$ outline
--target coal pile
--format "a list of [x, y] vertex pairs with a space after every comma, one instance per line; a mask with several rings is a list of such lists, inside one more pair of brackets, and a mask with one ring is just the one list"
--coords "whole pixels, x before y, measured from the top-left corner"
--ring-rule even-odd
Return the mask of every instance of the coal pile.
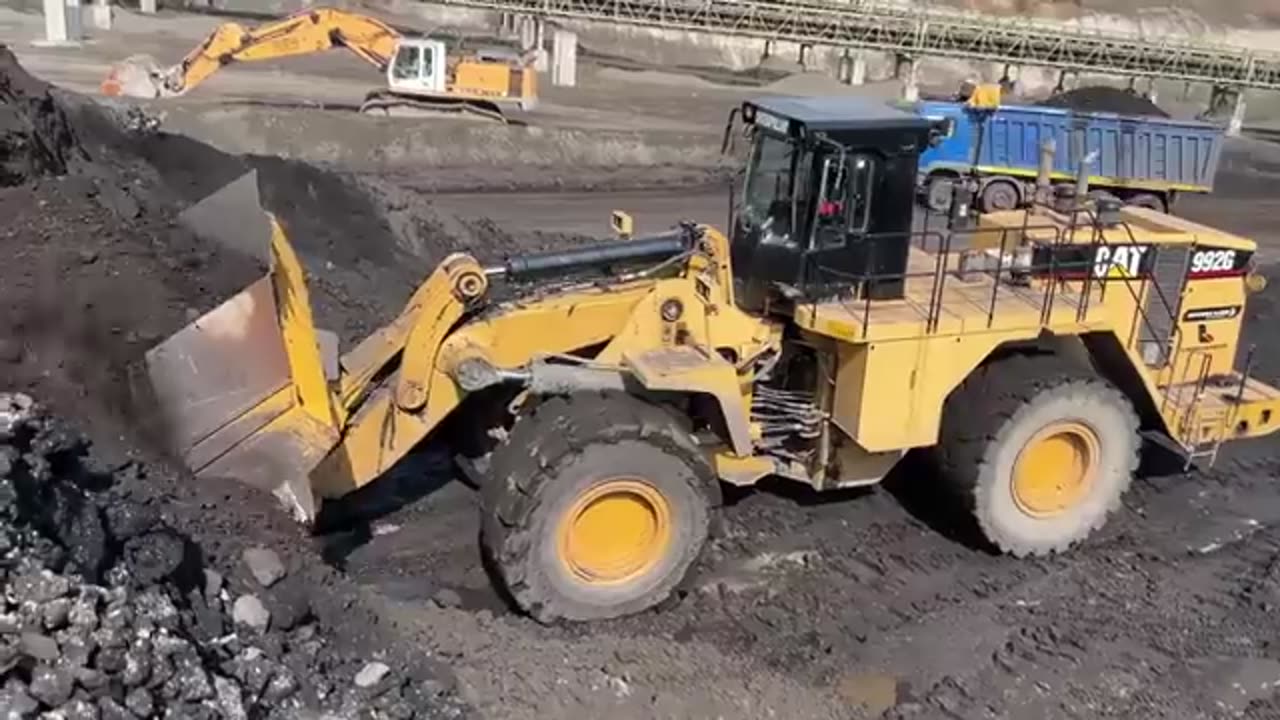
[[1059, 93], [1039, 103], [1042, 106], [1062, 108], [1083, 112], [1094, 112], [1113, 113], [1123, 115], [1167, 118], [1171, 116], [1150, 100], [1128, 90], [1106, 86], [1089, 86]]
[[22, 718], [53, 711], [63, 718], [295, 718], [306, 711], [335, 713], [340, 717], [401, 718], [458, 716], [439, 681], [392, 670], [388, 664], [338, 652], [309, 608], [307, 593], [290, 590], [289, 571], [275, 551], [260, 547], [247, 549], [240, 557], [241, 568], [214, 568], [192, 539], [168, 524], [154, 508], [128, 495], [128, 484], [139, 482], [146, 472], [138, 466], [106, 472], [88, 452], [85, 440], [69, 427], [44, 413], [24, 395], [0, 393], [0, 587], [0, 711], [0, 716]]

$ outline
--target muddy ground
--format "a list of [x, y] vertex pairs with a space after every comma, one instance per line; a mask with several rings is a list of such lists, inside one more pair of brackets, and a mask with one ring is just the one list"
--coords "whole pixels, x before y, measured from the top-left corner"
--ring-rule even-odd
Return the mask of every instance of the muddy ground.
[[[103, 465], [133, 469], [124, 487], [199, 545], [213, 567], [235, 568], [244, 546], [269, 545], [284, 556], [323, 631], [344, 654], [344, 665], [320, 676], [349, 677], [364, 659], [380, 657], [432, 692], [416, 709], [429, 716], [464, 705], [478, 717], [1006, 718], [1276, 718], [1280, 705], [1270, 690], [1280, 678], [1280, 642], [1273, 616], [1280, 603], [1280, 442], [1263, 440], [1228, 450], [1213, 469], [1182, 475], [1154, 454], [1120, 512], [1101, 535], [1066, 557], [1027, 561], [994, 555], [937, 502], [927, 464], [913, 460], [875, 491], [816, 496], [781, 483], [733, 495], [698, 575], [679, 598], [654, 613], [589, 627], [545, 628], [511, 612], [490, 584], [477, 555], [475, 492], [456, 479], [443, 448], [431, 442], [373, 491], [347, 502], [342, 524], [310, 539], [260, 497], [240, 488], [200, 485], [168, 466], [137, 431], [150, 417], [129, 392], [131, 368], [148, 346], [259, 273], [253, 261], [196, 238], [175, 223], [179, 210], [249, 168], [258, 169], [264, 204], [282, 218], [317, 280], [321, 322], [353, 339], [386, 317], [439, 253], [461, 246], [489, 254], [575, 242], [588, 228], [585, 222], [538, 235], [514, 198], [487, 214], [461, 198], [444, 214], [421, 191], [263, 157], [233, 157], [186, 139], [129, 130], [73, 97], [35, 85], [7, 67], [0, 90], [0, 124], [0, 244], [0, 388], [25, 389], [90, 433]], [[1280, 288], [1275, 282], [1250, 310], [1248, 335], [1259, 345], [1257, 373], [1280, 379], [1280, 340], [1274, 331]], [[1262, 202], [1267, 170], [1261, 153], [1235, 168], [1223, 190], [1239, 208]], [[1217, 199], [1193, 203], [1192, 214], [1250, 227], [1274, 248], [1280, 229], [1264, 215], [1215, 210]], [[675, 201], [613, 196], [598, 199], [601, 224], [616, 201], [685, 212]], [[711, 208], [715, 191], [673, 189], [672, 195]], [[553, 217], [557, 204], [541, 199], [538, 215]], [[578, 195], [582, 217], [592, 214], [591, 202]]]

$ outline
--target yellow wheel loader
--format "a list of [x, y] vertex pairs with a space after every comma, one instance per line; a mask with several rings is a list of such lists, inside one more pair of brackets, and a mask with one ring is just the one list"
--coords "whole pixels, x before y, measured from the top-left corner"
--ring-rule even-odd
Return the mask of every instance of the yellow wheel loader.
[[405, 37], [388, 25], [372, 17], [332, 8], [315, 8], [251, 29], [230, 22], [219, 26], [177, 65], [162, 69], [149, 56], [134, 56], [114, 66], [100, 87], [104, 95], [155, 98], [180, 96], [194, 89], [225, 64], [262, 61], [345, 48], [386, 74], [387, 87], [369, 92], [359, 111], [378, 115], [466, 115], [502, 122], [507, 121], [501, 107], [513, 105], [527, 111], [537, 105], [537, 77], [533, 56], [499, 48], [450, 52], [443, 40]]
[[673, 592], [698, 557], [724, 484], [747, 486], [774, 475], [824, 490], [877, 484], [912, 449], [934, 448], [943, 473], [915, 479], [970, 512], [995, 547], [1018, 556], [1063, 551], [1101, 526], [1132, 480], [1145, 432], [1194, 459], [1211, 460], [1223, 442], [1275, 431], [1280, 393], [1233, 366], [1252, 273], [1254, 242], [1146, 209], [1090, 206], [992, 213], [966, 229], [916, 229], [912, 222], [917, 159], [935, 130], [926, 119], [859, 98], [769, 99], [746, 103], [740, 111], [751, 140], [751, 156], [729, 235], [691, 223], [651, 237], [632, 237], [627, 215], [616, 215], [617, 240], [483, 266], [466, 253], [449, 256], [427, 277], [396, 320], [345, 352], [314, 326], [302, 269], [281, 227], [272, 223], [270, 274], [147, 353], [150, 378], [175, 446], [199, 479], [236, 478], [273, 492], [304, 522], [315, 518], [318, 504], [371, 484], [447, 420], [486, 440], [459, 461], [482, 485], [482, 544], [515, 603], [539, 621], [602, 619], [649, 609]]

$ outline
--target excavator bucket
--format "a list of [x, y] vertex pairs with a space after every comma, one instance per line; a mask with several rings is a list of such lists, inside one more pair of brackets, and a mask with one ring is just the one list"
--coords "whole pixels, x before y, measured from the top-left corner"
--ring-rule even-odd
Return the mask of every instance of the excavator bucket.
[[166, 97], [176, 94], [169, 90], [166, 81], [170, 71], [160, 67], [152, 56], [145, 55], [135, 55], [113, 65], [100, 86], [101, 92], [107, 96], [122, 96], [142, 98], [155, 98]]
[[[343, 422], [329, 384], [337, 376], [337, 342], [314, 327], [302, 265], [279, 223], [257, 205], [256, 179], [247, 175], [189, 210], [183, 220], [200, 235], [240, 250], [254, 250], [268, 261], [267, 274], [146, 353], [146, 371], [169, 444], [199, 479], [234, 479], [274, 493], [301, 522], [314, 521], [318, 506], [308, 475], [338, 442]], [[231, 207], [238, 200], [248, 206], [236, 211]]]

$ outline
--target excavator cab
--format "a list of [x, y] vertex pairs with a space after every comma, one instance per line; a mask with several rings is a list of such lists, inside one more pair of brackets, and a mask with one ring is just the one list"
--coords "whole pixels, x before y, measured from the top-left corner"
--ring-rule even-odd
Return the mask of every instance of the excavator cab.
[[441, 93], [445, 91], [447, 85], [446, 81], [447, 49], [442, 41], [422, 38], [406, 38], [401, 40], [391, 62], [386, 68], [388, 85], [392, 90], [411, 93], [418, 92]]
[[900, 297], [912, 224], [912, 191], [919, 151], [927, 143], [932, 124], [923, 118], [882, 104], [855, 98], [765, 98], [744, 103], [740, 114], [752, 139], [748, 171], [732, 229], [732, 247], [738, 303], [748, 311], [760, 310], [771, 296], [809, 297], [850, 291], [876, 298]]

